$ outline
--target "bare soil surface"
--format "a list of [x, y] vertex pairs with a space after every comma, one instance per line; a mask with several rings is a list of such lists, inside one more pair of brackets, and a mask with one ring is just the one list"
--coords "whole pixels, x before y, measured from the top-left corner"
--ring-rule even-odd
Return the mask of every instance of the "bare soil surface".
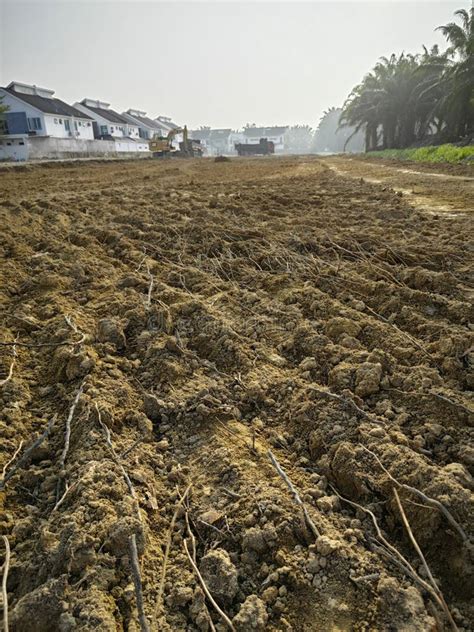
[[[420, 211], [394, 188], [429, 185], [418, 176], [392, 174], [380, 184], [371, 183], [384, 169], [336, 158], [324, 159], [292, 158], [132, 162], [24, 167], [1, 172], [0, 214], [2, 247], [0, 394], [3, 470], [1, 529], [12, 547], [7, 582], [10, 630], [22, 632], [129, 631], [399, 631], [472, 630], [472, 531], [473, 310], [469, 286], [472, 193], [467, 182], [430, 178], [432, 213]], [[447, 603], [450, 616], [410, 538], [412, 532]], [[449, 201], [456, 213], [434, 212]]]
[[427, 163], [422, 163], [376, 159], [370, 160], [363, 158], [351, 158], [344, 156], [336, 156], [325, 159], [325, 163], [333, 169], [338, 174], [354, 178], [362, 178], [369, 182], [383, 184], [390, 187], [406, 196], [410, 202], [418, 208], [430, 212], [442, 212], [461, 213], [474, 211], [474, 166], [456, 165], [438, 165]]

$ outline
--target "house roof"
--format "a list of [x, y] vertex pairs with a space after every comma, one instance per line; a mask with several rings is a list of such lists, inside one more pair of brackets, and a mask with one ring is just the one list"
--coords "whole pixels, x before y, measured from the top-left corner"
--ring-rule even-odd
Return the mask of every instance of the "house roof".
[[129, 124], [130, 122], [123, 116], [119, 114], [113, 110], [108, 108], [104, 108], [94, 107], [90, 105], [83, 104], [87, 109], [110, 122], [120, 124]]
[[51, 98], [43, 97], [38, 95], [21, 93], [7, 87], [2, 89], [22, 101], [36, 108], [44, 113], [55, 114], [61, 116], [71, 116], [84, 119], [90, 119], [92, 118], [79, 110], [56, 98]]
[[178, 129], [179, 127], [180, 126], [171, 121], [172, 120], [168, 117], [160, 116], [154, 119], [156, 124], [162, 128], [169, 130]]
[[269, 136], [277, 136], [285, 133], [288, 128], [285, 126], [278, 127], [254, 127], [246, 128], [243, 132], [245, 136], [252, 137], [258, 137], [263, 138]]
[[130, 112], [126, 112], [122, 115], [127, 118], [129, 117], [137, 123], [147, 127], [158, 130], [164, 129], [155, 121], [146, 116], [140, 116], [133, 114], [128, 113]]

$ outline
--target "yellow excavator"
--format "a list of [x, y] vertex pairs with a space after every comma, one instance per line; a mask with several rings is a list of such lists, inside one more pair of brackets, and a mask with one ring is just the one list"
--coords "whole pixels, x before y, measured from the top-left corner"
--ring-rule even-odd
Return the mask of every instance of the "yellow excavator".
[[[195, 157], [202, 156], [202, 148], [199, 141], [189, 139], [187, 127], [186, 125], [182, 128], [177, 128], [170, 130], [166, 138], [160, 137], [154, 137], [149, 143], [149, 150], [153, 153], [153, 157], [163, 157], [173, 155], [177, 155], [183, 157]], [[172, 141], [181, 132], [183, 136], [183, 141], [179, 143], [179, 149], [174, 147]]]

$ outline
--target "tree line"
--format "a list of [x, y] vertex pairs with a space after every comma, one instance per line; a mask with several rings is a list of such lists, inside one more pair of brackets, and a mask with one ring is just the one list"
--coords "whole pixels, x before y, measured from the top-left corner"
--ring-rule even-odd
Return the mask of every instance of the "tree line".
[[425, 46], [421, 54], [392, 54], [389, 58], [383, 57], [352, 91], [344, 104], [339, 123], [341, 128], [351, 128], [354, 135], [363, 132], [365, 150], [403, 148], [430, 143], [458, 142], [462, 141], [471, 142], [474, 135], [474, 7], [468, 11], [463, 9], [454, 12], [460, 23], [452, 22], [438, 28], [447, 39], [448, 48], [442, 53], [436, 45], [428, 50]]

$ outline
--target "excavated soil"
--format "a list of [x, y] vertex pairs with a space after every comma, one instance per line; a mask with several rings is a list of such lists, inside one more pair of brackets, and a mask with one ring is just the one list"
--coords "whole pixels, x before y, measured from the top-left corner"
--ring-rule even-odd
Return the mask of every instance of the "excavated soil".
[[[2, 321], [0, 388], [3, 471], [1, 529], [12, 547], [7, 580], [9, 629], [20, 632], [149, 630], [390, 631], [473, 630], [472, 583], [472, 467], [473, 309], [469, 284], [472, 214], [420, 212], [390, 186], [338, 175], [322, 160], [304, 158], [126, 162], [29, 166], [7, 169], [0, 174], [1, 247], [5, 256], [0, 290]], [[451, 624], [430, 592], [428, 575], [411, 542], [396, 499], [397, 490], [409, 526], [454, 617]], [[196, 568], [226, 621], [205, 595]], [[458, 192], [459, 182], [446, 180], [442, 185]]]

